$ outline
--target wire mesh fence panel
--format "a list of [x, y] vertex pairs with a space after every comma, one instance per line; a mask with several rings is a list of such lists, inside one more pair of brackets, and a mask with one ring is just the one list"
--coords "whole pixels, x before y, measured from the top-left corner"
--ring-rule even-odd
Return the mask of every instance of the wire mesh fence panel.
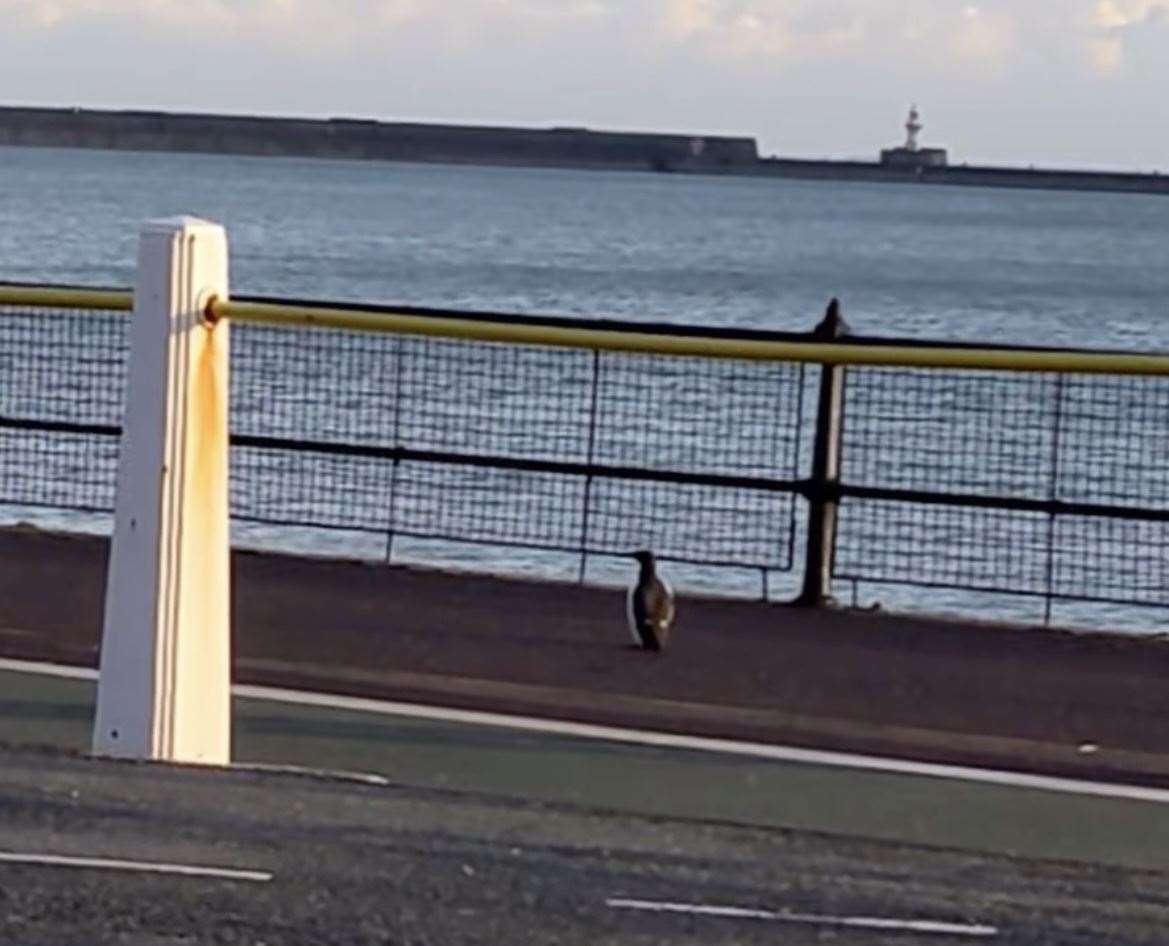
[[271, 448], [234, 444], [231, 450], [230, 497], [232, 517], [245, 521], [281, 525], [386, 534], [390, 527], [393, 462], [382, 459], [330, 454], [306, 450], [295, 441], [286, 446]]
[[[795, 477], [799, 454], [803, 372], [799, 367], [592, 352], [588, 350], [338, 331], [300, 331], [247, 327], [233, 339], [233, 511], [238, 518], [552, 550], [622, 554], [644, 545], [681, 560], [789, 569], [795, 498], [702, 484], [702, 478], [720, 474], [764, 480]], [[641, 472], [645, 480], [614, 479], [605, 467]], [[665, 474], [694, 484], [652, 482]]]
[[1056, 500], [1107, 507], [1136, 518], [1111, 518], [1106, 515], [1060, 515], [1055, 523], [1053, 595], [1063, 598], [1169, 606], [1169, 524], [1162, 518], [1169, 513], [1169, 379], [1156, 377], [1072, 375], [1066, 378], [1061, 403]]
[[842, 442], [842, 480], [846, 489], [857, 488], [896, 491], [899, 499], [846, 498], [840, 512], [833, 574], [846, 579], [1040, 595], [1048, 594], [1051, 577], [1051, 516], [1045, 512], [963, 505], [962, 497], [1040, 501], [1051, 499], [1057, 462], [1061, 384], [1058, 375], [920, 369], [850, 368], [847, 373]]
[[282, 439], [292, 446], [295, 442], [389, 446], [395, 442], [400, 338], [388, 335], [238, 324], [231, 327], [231, 422], [233, 435]]
[[1072, 600], [1090, 600], [1164, 607], [1169, 605], [1169, 523], [1162, 521], [1121, 520], [1095, 516], [1059, 516], [1055, 523], [1052, 596]]
[[1057, 489], [1055, 497], [1063, 501], [1120, 506], [1137, 510], [1169, 510], [1169, 378], [1154, 377], [1073, 375], [1066, 378], [1061, 402]]
[[586, 477], [554, 473], [542, 473], [439, 463], [403, 462], [399, 467], [394, 490], [394, 530], [409, 535], [553, 550], [575, 551], [580, 549]]
[[[599, 362], [594, 458], [600, 466], [712, 476], [745, 477], [768, 481], [798, 477], [805, 375], [800, 365], [605, 353]], [[795, 495], [721, 485], [604, 478], [594, 483], [590, 499], [586, 545], [593, 551], [622, 554], [638, 547], [654, 548], [660, 556], [686, 561], [744, 565], [781, 570], [792, 568], [791, 538], [794, 529]]]
[[119, 441], [116, 437], [71, 434], [58, 431], [16, 430], [0, 427], [0, 504], [6, 505], [102, 512], [113, 512], [115, 501]]
[[998, 591], [1070, 600], [1169, 605], [1169, 576], [1165, 561], [1169, 484], [1169, 380], [1155, 377], [1092, 375], [1037, 375], [943, 371], [850, 370], [843, 445], [845, 493], [856, 487], [897, 491], [900, 502], [853, 498], [843, 504], [834, 572], [841, 578]]
[[793, 495], [760, 490], [605, 478], [594, 482], [590, 495], [587, 546], [589, 551], [607, 554], [626, 554], [640, 548], [651, 548], [664, 558], [703, 564], [748, 566], [779, 571], [791, 569], [796, 499]]
[[234, 443], [231, 458], [231, 507], [234, 518], [252, 522], [383, 534], [390, 528], [392, 461], [347, 453], [348, 448], [389, 449], [396, 441], [399, 339], [393, 336], [238, 324], [232, 326], [231, 425]]
[[[703, 483], [710, 475], [791, 481], [798, 475], [804, 374], [796, 366], [595, 352], [588, 350], [238, 324], [231, 329], [232, 516], [263, 524], [420, 536], [606, 554], [648, 545], [667, 558], [790, 569], [795, 496]], [[2, 502], [76, 509], [113, 509], [117, 444], [124, 396], [129, 317], [122, 313], [4, 309], [0, 325], [0, 425], [4, 431]]]
[[1027, 373], [918, 369], [850, 368], [847, 372], [842, 447], [842, 479], [850, 485], [931, 492], [1041, 499], [1050, 498], [1057, 427], [1059, 376]]
[[834, 570], [835, 577], [852, 580], [1038, 595], [1046, 595], [1050, 584], [1050, 515], [1034, 512], [863, 499], [847, 499], [841, 504]]
[[100, 511], [113, 510], [119, 432], [125, 392], [129, 319], [121, 312], [4, 308], [0, 308], [0, 504]]
[[602, 465], [711, 474], [752, 476], [764, 479], [794, 478], [798, 476], [804, 379], [802, 367], [790, 364], [607, 353], [601, 356], [599, 368], [595, 461]]
[[591, 351], [508, 345], [440, 339], [403, 339], [400, 442], [403, 447], [420, 451], [566, 463], [587, 463], [594, 358]]
[[0, 309], [0, 418], [66, 422], [79, 424], [120, 425], [125, 392], [129, 318], [122, 312]]

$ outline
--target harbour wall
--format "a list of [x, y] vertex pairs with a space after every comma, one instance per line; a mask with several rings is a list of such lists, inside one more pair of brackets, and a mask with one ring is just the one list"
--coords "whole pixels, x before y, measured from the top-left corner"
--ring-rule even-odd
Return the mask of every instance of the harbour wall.
[[342, 118], [328, 120], [135, 111], [0, 107], [0, 145], [371, 160], [429, 163], [665, 172], [799, 179], [1169, 194], [1169, 175], [960, 165], [909, 167], [858, 161], [820, 161], [760, 156], [754, 138], [597, 131], [584, 128], [520, 128], [383, 122]]
[[766, 158], [758, 161], [749, 174], [780, 178], [866, 181], [879, 183], [928, 184], [1030, 189], [1123, 192], [1169, 195], [1169, 175], [1117, 172], [1105, 172], [1052, 169], [1032, 169], [971, 165], [927, 166], [912, 168], [884, 165], [874, 162], [814, 161], [790, 159]]
[[626, 170], [696, 171], [753, 166], [759, 159], [754, 139], [594, 131], [580, 128], [535, 129], [396, 123], [346, 119], [317, 120], [147, 112], [116, 112], [69, 109], [0, 108], [0, 145], [307, 157], [393, 161]]

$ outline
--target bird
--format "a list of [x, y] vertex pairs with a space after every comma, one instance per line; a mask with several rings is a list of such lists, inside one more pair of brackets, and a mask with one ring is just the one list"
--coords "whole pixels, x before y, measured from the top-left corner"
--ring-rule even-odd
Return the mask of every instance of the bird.
[[654, 552], [647, 550], [633, 552], [632, 557], [640, 563], [638, 581], [630, 588], [627, 599], [627, 619], [634, 644], [646, 650], [657, 652], [664, 648], [668, 640], [675, 613], [674, 594], [668, 583], [656, 573]]

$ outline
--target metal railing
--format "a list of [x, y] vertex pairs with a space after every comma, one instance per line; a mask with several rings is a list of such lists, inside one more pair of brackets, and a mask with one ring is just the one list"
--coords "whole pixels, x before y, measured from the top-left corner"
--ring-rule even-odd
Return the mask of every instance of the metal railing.
[[[928, 344], [851, 337], [834, 306], [816, 331], [804, 334], [760, 333], [252, 299], [213, 300], [206, 315], [237, 323], [232, 356], [232, 515], [243, 522], [380, 534], [392, 559], [396, 536], [556, 551], [590, 559], [650, 545], [666, 560], [758, 571], [766, 597], [769, 574], [796, 572], [797, 537], [804, 537], [802, 604], [826, 601], [836, 581], [964, 589], [1058, 600], [1169, 606], [1169, 356]], [[0, 286], [0, 504], [110, 510], [125, 344], [120, 313], [133, 305], [129, 292]]]

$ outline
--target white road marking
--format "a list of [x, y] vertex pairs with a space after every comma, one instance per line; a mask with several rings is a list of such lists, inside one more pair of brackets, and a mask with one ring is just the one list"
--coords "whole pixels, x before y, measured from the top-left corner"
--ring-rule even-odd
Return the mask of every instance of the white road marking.
[[990, 938], [998, 935], [999, 929], [985, 925], [969, 925], [927, 920], [913, 920], [859, 917], [839, 917], [734, 907], [620, 899], [613, 898], [605, 901], [610, 908], [647, 912], [677, 914], [715, 918], [756, 920], [797, 924], [891, 932], [906, 932], [941, 936], [945, 935], [976, 938]]
[[[907, 760], [668, 733], [469, 710], [236, 684], [231, 691], [239, 698], [317, 708], [511, 730], [664, 749], [728, 755], [772, 761], [943, 779], [1092, 797], [1169, 804], [1169, 790], [1130, 785], [1078, 780], [972, 767], [915, 762]], [[97, 680], [97, 670], [1, 659], [0, 670], [73, 679]]]
[[273, 875], [265, 871], [222, 868], [98, 858], [0, 852], [0, 864], [8, 864], [86, 869], [99, 869], [128, 872], [136, 872], [266, 883], [273, 879]]
[[232, 691], [237, 697], [432, 721], [492, 727], [543, 734], [658, 748], [750, 757], [764, 760], [972, 782], [1069, 794], [1169, 804], [1169, 790], [1026, 774], [852, 754], [657, 732], [521, 716], [249, 686], [235, 686]]
[[6, 659], [0, 658], [0, 671], [48, 676], [69, 679], [96, 681], [98, 677], [98, 671], [91, 668], [75, 667], [48, 663]]
[[282, 774], [323, 779], [333, 781], [352, 782], [377, 787], [388, 787], [393, 783], [386, 777], [379, 774], [331, 769], [323, 769], [290, 764], [250, 762], [232, 762], [230, 768], [236, 771], [255, 772], [261, 774]]

